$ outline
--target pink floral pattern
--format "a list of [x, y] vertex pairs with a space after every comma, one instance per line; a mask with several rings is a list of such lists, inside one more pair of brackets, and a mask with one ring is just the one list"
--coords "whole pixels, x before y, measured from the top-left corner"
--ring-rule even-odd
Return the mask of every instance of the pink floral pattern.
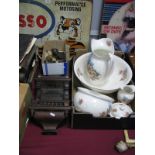
[[79, 102], [80, 106], [83, 102], [83, 99], [80, 99]]
[[108, 46], [111, 46], [112, 44], [113, 43], [109, 40], [106, 41], [106, 42]]
[[87, 67], [88, 73], [90, 77], [91, 80], [96, 80], [100, 79], [101, 75], [94, 69], [94, 65], [91, 60], [91, 55], [88, 61]]
[[122, 81], [126, 79], [127, 77], [127, 69], [123, 69], [125, 70], [120, 70], [119, 73], [121, 76], [120, 81]]

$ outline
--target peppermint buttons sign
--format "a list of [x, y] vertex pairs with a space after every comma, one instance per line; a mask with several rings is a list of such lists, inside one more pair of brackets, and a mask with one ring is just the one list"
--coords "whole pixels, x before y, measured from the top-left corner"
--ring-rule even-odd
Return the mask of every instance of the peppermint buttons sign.
[[52, 11], [45, 5], [37, 1], [29, 0], [20, 0], [20, 7], [19, 24], [19, 28], [20, 26], [19, 32], [23, 34], [31, 34], [35, 35], [36, 38], [41, 38], [45, 36], [52, 31], [55, 25], [55, 17]]

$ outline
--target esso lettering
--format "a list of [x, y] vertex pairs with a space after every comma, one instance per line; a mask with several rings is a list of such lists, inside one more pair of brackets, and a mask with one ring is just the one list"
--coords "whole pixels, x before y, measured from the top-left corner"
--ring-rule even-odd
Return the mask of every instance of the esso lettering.
[[27, 27], [25, 26], [32, 28], [35, 26], [38, 26], [39, 28], [43, 28], [47, 25], [47, 21], [45, 17], [46, 16], [40, 15], [38, 15], [35, 19], [34, 15], [21, 15], [23, 14], [19, 15], [19, 26], [22, 28]]

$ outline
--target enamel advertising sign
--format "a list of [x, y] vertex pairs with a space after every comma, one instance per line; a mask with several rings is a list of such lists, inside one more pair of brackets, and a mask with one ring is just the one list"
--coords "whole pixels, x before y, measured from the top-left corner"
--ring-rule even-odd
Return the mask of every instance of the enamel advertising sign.
[[43, 46], [45, 41], [50, 40], [65, 40], [69, 42], [70, 41], [75, 44], [80, 46], [78, 47], [81, 48], [88, 48], [90, 29], [91, 20], [92, 8], [92, 1], [90, 0], [20, 0], [19, 9], [19, 33], [24, 34], [34, 34], [37, 39], [36, 45], [40, 47], [42, 47]]
[[121, 51], [126, 52], [124, 53], [129, 53], [134, 50], [135, 46], [135, 7], [134, 0], [104, 0], [103, 14], [101, 24], [101, 36], [110, 38], [114, 41], [115, 49]]

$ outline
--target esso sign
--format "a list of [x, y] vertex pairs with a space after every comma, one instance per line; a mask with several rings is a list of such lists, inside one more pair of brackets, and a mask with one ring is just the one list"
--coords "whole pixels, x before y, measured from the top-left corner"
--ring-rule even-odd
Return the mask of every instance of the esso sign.
[[38, 26], [40, 28], [44, 28], [47, 24], [47, 18], [46, 20], [45, 16], [41, 15], [39, 15], [36, 17], [33, 16], [35, 15], [26, 15], [28, 16], [24, 15], [20, 14], [22, 15], [19, 15], [19, 26], [22, 28], [26, 27], [33, 28], [34, 26]]
[[41, 38], [47, 35], [52, 32], [54, 28], [56, 23], [55, 18], [55, 16], [50, 7], [50, 5], [46, 5], [38, 1], [20, 0], [19, 15], [19, 32], [22, 34], [31, 34], [35, 36], [37, 38]]

